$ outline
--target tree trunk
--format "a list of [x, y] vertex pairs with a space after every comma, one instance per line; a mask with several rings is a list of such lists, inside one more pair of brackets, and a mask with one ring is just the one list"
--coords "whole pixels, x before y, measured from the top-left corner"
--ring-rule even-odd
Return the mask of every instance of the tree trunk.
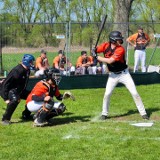
[[115, 30], [117, 30], [121, 32], [123, 37], [124, 37], [124, 43], [123, 45], [125, 48], [127, 52], [127, 44], [126, 39], [129, 35], [129, 22], [128, 24], [129, 20], [129, 16], [131, 9], [132, 2], [135, 0], [115, 0], [114, 11], [114, 23], [116, 23], [113, 28]]

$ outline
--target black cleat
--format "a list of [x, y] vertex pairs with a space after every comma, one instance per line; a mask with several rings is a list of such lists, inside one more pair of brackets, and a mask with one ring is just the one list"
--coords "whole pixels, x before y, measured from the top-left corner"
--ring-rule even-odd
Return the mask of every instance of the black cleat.
[[149, 120], [149, 118], [147, 114], [146, 114], [142, 116], [143, 119], [148, 120]]
[[37, 117], [34, 121], [34, 122], [33, 126], [38, 127], [43, 127], [49, 124], [48, 123], [47, 121], [42, 122], [38, 122], [38, 121]]
[[108, 116], [104, 115], [101, 115], [100, 119], [103, 120], [109, 119], [108, 118]]
[[33, 116], [32, 115], [28, 115], [22, 114], [22, 115], [21, 119], [25, 121], [32, 120], [33, 120]]

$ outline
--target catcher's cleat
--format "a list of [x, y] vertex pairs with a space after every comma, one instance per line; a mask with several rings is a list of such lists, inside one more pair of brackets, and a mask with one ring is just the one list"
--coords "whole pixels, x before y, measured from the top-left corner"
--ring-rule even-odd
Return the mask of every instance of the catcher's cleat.
[[22, 119], [24, 121], [33, 120], [33, 116], [32, 115], [28, 115], [22, 114], [21, 120]]
[[104, 115], [101, 115], [100, 120], [105, 120], [109, 117], [108, 116]]
[[48, 125], [48, 122], [44, 121], [45, 122], [38, 122], [37, 117], [34, 121], [34, 122], [33, 126], [38, 127], [42, 127]]
[[2, 123], [2, 125], [10, 125], [12, 123], [8, 120], [3, 120]]
[[149, 118], [147, 114], [146, 114], [142, 116], [143, 119], [148, 120], [149, 120]]

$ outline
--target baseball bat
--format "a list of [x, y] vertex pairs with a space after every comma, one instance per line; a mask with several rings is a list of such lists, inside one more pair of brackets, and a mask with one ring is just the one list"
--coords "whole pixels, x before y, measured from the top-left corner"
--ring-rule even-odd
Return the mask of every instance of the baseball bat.
[[101, 34], [105, 24], [107, 17], [107, 15], [105, 15], [102, 20], [100, 28], [98, 35], [97, 42], [96, 40], [95, 49], [97, 47]]

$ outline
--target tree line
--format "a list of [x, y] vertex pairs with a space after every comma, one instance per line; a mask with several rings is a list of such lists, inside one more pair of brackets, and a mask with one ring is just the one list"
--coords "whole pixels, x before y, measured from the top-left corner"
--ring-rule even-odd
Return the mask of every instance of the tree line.
[[[119, 24], [111, 26], [108, 24], [109, 31], [113, 29], [119, 29], [123, 34], [125, 38], [134, 28], [130, 28], [129, 23], [136, 22], [150, 23], [149, 29], [154, 33], [156, 33], [158, 29], [154, 24], [160, 21], [160, 0], [111, 0], [69, 0], [22, 0], [0, 0], [0, 19], [1, 23], [0, 28], [1, 45], [19, 44], [21, 46], [30, 46], [37, 47], [40, 45], [51, 45], [55, 46], [59, 45], [60, 41], [56, 39], [55, 34], [66, 34], [67, 23], [70, 22], [75, 25], [71, 30], [78, 33], [70, 38], [75, 40], [78, 36], [78, 40], [72, 43], [83, 44], [82, 38], [89, 34], [92, 37], [87, 38], [87, 41], [92, 41], [98, 31], [99, 23], [102, 19], [103, 15], [108, 14], [107, 22]], [[94, 23], [96, 25], [90, 25]], [[95, 28], [96, 32], [93, 31]]]

